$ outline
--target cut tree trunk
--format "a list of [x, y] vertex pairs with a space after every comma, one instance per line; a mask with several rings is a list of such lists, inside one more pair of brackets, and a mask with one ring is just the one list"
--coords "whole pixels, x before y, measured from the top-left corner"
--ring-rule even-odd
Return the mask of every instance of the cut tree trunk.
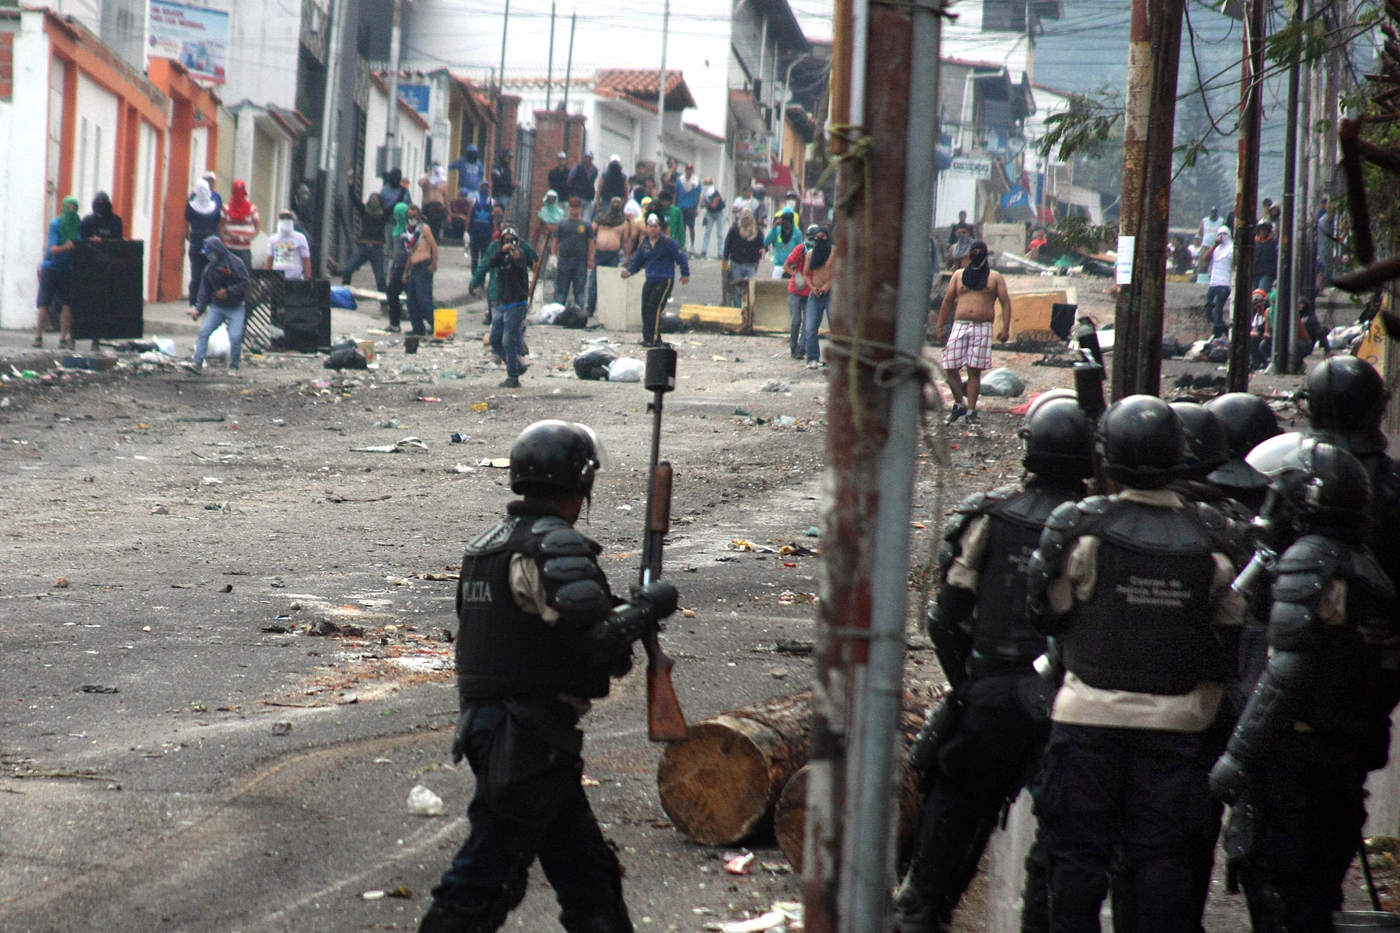
[[663, 807], [677, 829], [699, 843], [710, 845], [735, 844], [768, 825], [775, 802], [790, 777], [809, 760], [812, 691], [808, 690], [691, 724], [687, 740], [667, 745], [658, 769], [658, 790]]
[[[923, 722], [923, 714], [910, 708], [912, 697], [906, 694], [905, 708], [901, 713], [900, 724], [902, 736], [900, 760], [901, 770], [897, 836], [899, 865], [902, 871], [912, 850], [919, 824], [923, 798], [918, 789], [917, 777], [904, 761], [905, 754]], [[797, 873], [803, 872], [807, 797], [808, 767], [804, 765], [789, 780], [783, 789], [775, 806], [773, 821], [775, 835], [780, 848]]]

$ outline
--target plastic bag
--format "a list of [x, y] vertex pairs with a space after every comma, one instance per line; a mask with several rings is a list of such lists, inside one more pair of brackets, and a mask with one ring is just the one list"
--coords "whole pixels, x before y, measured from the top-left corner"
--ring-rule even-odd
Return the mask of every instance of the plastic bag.
[[349, 309], [353, 310], [358, 308], [357, 302], [351, 291], [350, 287], [346, 286], [332, 286], [330, 290], [332, 308]]
[[573, 360], [574, 371], [580, 380], [602, 380], [608, 378], [608, 368], [617, 359], [617, 355], [610, 350], [600, 347], [581, 354]]
[[210, 336], [207, 346], [206, 359], [228, 359], [230, 352], [230, 341], [226, 325], [221, 324]]
[[584, 328], [587, 324], [587, 312], [575, 304], [571, 303], [558, 314], [553, 323], [557, 326], [576, 329]]
[[176, 344], [172, 338], [164, 337], [153, 338], [156, 348], [159, 352], [172, 357], [177, 355]]
[[623, 357], [614, 360], [608, 367], [608, 382], [626, 382], [637, 383], [641, 381], [645, 368], [643, 361], [632, 358]]
[[565, 310], [564, 305], [557, 303], [550, 303], [541, 307], [538, 313], [538, 322], [542, 324], [554, 324], [559, 315]]
[[999, 397], [1017, 397], [1025, 392], [1025, 381], [1016, 373], [1010, 369], [1003, 367], [989, 371], [981, 376], [981, 394], [986, 396]]
[[333, 370], [354, 369], [362, 370], [367, 368], [367, 359], [353, 339], [346, 338], [334, 344], [328, 357], [323, 364], [324, 368]]

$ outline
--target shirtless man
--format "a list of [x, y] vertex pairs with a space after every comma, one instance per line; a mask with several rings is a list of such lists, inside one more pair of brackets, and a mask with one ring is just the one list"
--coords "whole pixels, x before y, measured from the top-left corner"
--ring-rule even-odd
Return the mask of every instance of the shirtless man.
[[[939, 334], [946, 334], [942, 365], [955, 401], [947, 420], [950, 425], [966, 414], [970, 424], [980, 423], [977, 411], [981, 372], [991, 366], [991, 345], [996, 306], [999, 301], [1002, 309], [1002, 326], [996, 337], [999, 343], [1010, 339], [1011, 301], [1004, 277], [990, 268], [988, 249], [984, 241], [975, 241], [971, 246], [968, 265], [954, 273], [938, 314], [936, 329]], [[956, 308], [950, 331], [944, 331], [949, 314]], [[965, 392], [960, 370], [965, 366], [968, 372]]]
[[595, 266], [590, 275], [587, 313], [592, 316], [596, 311], [597, 299], [597, 267], [619, 267], [629, 257], [633, 232], [633, 226], [623, 212], [623, 199], [613, 196], [604, 212], [599, 214], [595, 221]]

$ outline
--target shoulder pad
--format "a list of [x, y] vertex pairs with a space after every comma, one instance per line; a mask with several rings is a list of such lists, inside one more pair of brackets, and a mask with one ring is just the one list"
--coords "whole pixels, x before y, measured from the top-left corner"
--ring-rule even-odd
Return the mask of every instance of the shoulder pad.
[[512, 517], [505, 519], [469, 543], [466, 549], [467, 554], [476, 556], [502, 549], [509, 540], [520, 523], [520, 519]]
[[545, 534], [539, 545], [539, 553], [543, 558], [579, 556], [594, 557], [601, 551], [601, 547], [581, 534], [565, 522], [564, 527], [556, 528]]
[[992, 493], [997, 490], [989, 491], [983, 491], [972, 494], [962, 501], [955, 509], [955, 515], [973, 516], [985, 513], [991, 502]]
[[1385, 572], [1372, 552], [1368, 549], [1359, 549], [1351, 552], [1350, 559], [1349, 575], [1361, 581], [1377, 595], [1386, 600], [1395, 599], [1395, 588], [1394, 583]]
[[1085, 515], [1094, 516], [1106, 513], [1113, 504], [1112, 498], [1108, 496], [1096, 495], [1078, 501], [1075, 506]]
[[1320, 535], [1309, 534], [1301, 537], [1285, 550], [1278, 560], [1276, 571], [1280, 574], [1314, 573], [1331, 577], [1341, 560], [1342, 551], [1336, 542]]
[[1004, 501], [1012, 498], [1022, 491], [1020, 488], [1014, 485], [1007, 485], [990, 490], [985, 493], [986, 498], [993, 501]]
[[594, 579], [584, 579], [566, 583], [553, 590], [549, 597], [549, 604], [568, 620], [590, 624], [604, 618], [612, 609], [612, 600], [606, 589]]
[[558, 516], [545, 516], [537, 519], [530, 528], [531, 533], [542, 537], [556, 530], [572, 529], [574, 527]]
[[1088, 500], [1076, 503], [1065, 503], [1053, 510], [1047, 519], [1045, 525], [1046, 530], [1061, 533], [1071, 532], [1087, 515], [1083, 506]]
[[1218, 547], [1232, 557], [1240, 555], [1248, 551], [1250, 546], [1250, 534], [1247, 521], [1239, 519], [1237, 509], [1232, 508], [1233, 500], [1223, 499], [1213, 503], [1197, 502], [1196, 507], [1197, 514]]
[[1006, 487], [1014, 493], [996, 512], [998, 517], [1029, 528], [1043, 529], [1050, 515], [1062, 505], [1075, 502], [1074, 496], [1040, 487], [1018, 491], [1013, 487]]
[[541, 565], [542, 574], [549, 583], [560, 585], [581, 580], [596, 579], [599, 569], [593, 557], [589, 556], [559, 556], [546, 558]]
[[1171, 554], [1206, 554], [1214, 549], [1213, 540], [1191, 504], [1182, 509], [1168, 509], [1140, 505], [1116, 499], [1109, 510], [1094, 522], [1094, 533], [1136, 552]]

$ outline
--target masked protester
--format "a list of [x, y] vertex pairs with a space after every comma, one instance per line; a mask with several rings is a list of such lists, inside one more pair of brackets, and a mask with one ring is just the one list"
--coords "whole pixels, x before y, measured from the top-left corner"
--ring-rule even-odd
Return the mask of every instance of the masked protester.
[[822, 226], [815, 231], [807, 248], [802, 273], [809, 289], [803, 325], [803, 341], [805, 345], [806, 369], [818, 369], [821, 365], [821, 352], [819, 340], [819, 330], [824, 318], [829, 321], [830, 293], [834, 277], [834, 262], [829, 228]]
[[197, 290], [196, 305], [190, 316], [196, 320], [208, 311], [208, 316], [200, 329], [193, 359], [185, 368], [196, 376], [203, 371], [210, 336], [222, 325], [227, 325], [230, 346], [229, 361], [229, 375], [239, 375], [241, 360], [241, 345], [244, 333], [246, 318], [244, 299], [250, 280], [249, 272], [240, 259], [233, 255], [219, 237], [207, 237], [202, 249], [206, 260], [205, 271]]
[[264, 269], [282, 272], [286, 280], [310, 280], [312, 275], [309, 244], [305, 236], [296, 230], [296, 219], [293, 211], [285, 210], [280, 213], [276, 233], [269, 243]]
[[[940, 308], [936, 328], [939, 333], [946, 335], [942, 363], [955, 402], [947, 420], [950, 425], [966, 414], [969, 424], [979, 424], [977, 405], [980, 392], [980, 376], [991, 364], [991, 347], [996, 306], [1000, 304], [1002, 311], [1002, 326], [996, 336], [999, 343], [1009, 340], [1012, 307], [1004, 276], [991, 269], [987, 245], [980, 240], [971, 244], [968, 265], [954, 273]], [[965, 387], [960, 372], [966, 366], [967, 379]], [[951, 327], [945, 330], [951, 313]]]
[[490, 342], [493, 351], [506, 363], [507, 377], [498, 386], [504, 388], [520, 388], [519, 378], [528, 367], [521, 361], [525, 313], [528, 309], [533, 250], [523, 244], [515, 228], [511, 226], [503, 228], [501, 237], [488, 261], [488, 268], [494, 271], [496, 278], [497, 308], [492, 312]]
[[56, 306], [60, 309], [60, 348], [73, 348], [70, 289], [71, 285], [71, 252], [81, 239], [81, 222], [78, 215], [79, 203], [76, 197], [70, 195], [64, 198], [60, 215], [50, 222], [44, 257], [40, 267], [37, 308], [38, 314], [37, 330], [33, 346], [39, 348], [43, 346], [43, 336], [47, 326], [48, 316]]
[[632, 933], [617, 855], [602, 834], [581, 783], [583, 734], [577, 725], [593, 701], [609, 694], [610, 680], [630, 670], [633, 644], [676, 610], [676, 589], [663, 579], [638, 589], [629, 602], [615, 597], [597, 560], [602, 548], [573, 527], [590, 499], [595, 475], [607, 465], [601, 442], [587, 425], [545, 420], [525, 428], [511, 449], [510, 488], [522, 498], [507, 505], [505, 518], [467, 545], [457, 596], [456, 664], [461, 711], [452, 756], [467, 759], [475, 778], [475, 792], [468, 811], [472, 832], [433, 892], [433, 901], [419, 928], [420, 933], [494, 933], [525, 895], [528, 870], [537, 858], [560, 904], [560, 925], [570, 933]]
[[758, 267], [765, 253], [764, 240], [752, 210], [746, 208], [740, 211], [736, 221], [727, 235], [722, 252], [722, 259], [728, 263], [730, 281], [733, 292], [732, 299], [736, 307], [743, 307], [747, 304], [745, 295], [747, 287], [744, 283], [756, 276]]
[[430, 226], [415, 207], [409, 207], [407, 229], [404, 234], [404, 247], [407, 258], [407, 293], [409, 317], [414, 335], [424, 336], [428, 334], [434, 313], [433, 302], [433, 278], [438, 262], [438, 248]]
[[482, 257], [492, 242], [495, 230], [494, 215], [495, 202], [490, 195], [490, 184], [482, 181], [469, 209], [469, 220], [467, 229], [468, 247], [472, 271], [475, 272]]
[[371, 266], [377, 290], [384, 292], [387, 288], [384, 248], [385, 213], [381, 195], [377, 192], [371, 193], [365, 203], [361, 203], [352, 186], [347, 198], [358, 218], [359, 230], [355, 249], [346, 265], [342, 270], [342, 285], [349, 286], [354, 273], [367, 261]]
[[473, 144], [469, 144], [462, 158], [458, 159], [449, 164], [449, 169], [458, 171], [458, 186], [465, 189], [469, 192], [475, 192], [484, 176], [484, 166], [480, 158], [478, 147]]
[[392, 333], [401, 333], [402, 310], [401, 295], [404, 290], [408, 264], [408, 255], [404, 237], [408, 230], [409, 204], [400, 201], [393, 209], [390, 236], [392, 251], [392, 259], [388, 276], [386, 295], [389, 320], [387, 330]]
[[199, 285], [203, 275], [205, 260], [203, 245], [209, 236], [217, 236], [222, 218], [220, 205], [213, 197], [208, 180], [201, 179], [195, 183], [194, 191], [185, 209], [186, 235], [190, 265], [189, 301], [192, 307], [196, 304]]
[[[501, 269], [509, 270], [509, 266], [499, 268], [491, 261], [502, 249], [502, 241], [509, 235], [518, 241], [522, 260], [525, 267], [532, 272], [537, 267], [539, 260], [538, 254], [531, 244], [520, 239], [517, 229], [511, 224], [502, 229], [502, 238], [493, 241], [477, 270], [470, 279], [469, 292], [474, 295], [485, 281], [487, 285], [487, 295], [488, 307], [486, 323], [492, 326], [492, 334], [496, 333], [494, 323], [500, 312], [500, 281], [502, 277]], [[516, 353], [518, 360], [530, 354], [523, 335], [527, 320], [525, 315], [520, 315], [519, 327], [522, 335]], [[498, 361], [504, 365], [504, 320], [499, 339], [491, 345]], [[517, 368], [518, 373], [528, 368], [521, 363]]]
[[771, 278], [787, 278], [784, 269], [787, 259], [795, 247], [804, 242], [803, 232], [797, 227], [797, 217], [795, 211], [785, 207], [778, 217], [778, 221], [765, 237], [764, 247], [772, 251], [773, 266]]
[[1229, 228], [1223, 225], [1218, 228], [1215, 238], [1206, 253], [1209, 270], [1209, 285], [1206, 298], [1206, 312], [1212, 327], [1212, 335], [1215, 340], [1227, 336], [1229, 331], [1228, 299], [1233, 283], [1234, 257], [1234, 245]]
[[232, 185], [232, 197], [223, 207], [219, 234], [230, 252], [242, 260], [247, 268], [252, 269], [251, 243], [261, 230], [261, 222], [257, 207], [249, 198], [246, 182], [242, 180], [235, 180]]
[[110, 198], [106, 192], [99, 191], [94, 197], [92, 203], [92, 213], [83, 218], [80, 225], [81, 239], [86, 240], [124, 240], [124, 220], [115, 212]]

